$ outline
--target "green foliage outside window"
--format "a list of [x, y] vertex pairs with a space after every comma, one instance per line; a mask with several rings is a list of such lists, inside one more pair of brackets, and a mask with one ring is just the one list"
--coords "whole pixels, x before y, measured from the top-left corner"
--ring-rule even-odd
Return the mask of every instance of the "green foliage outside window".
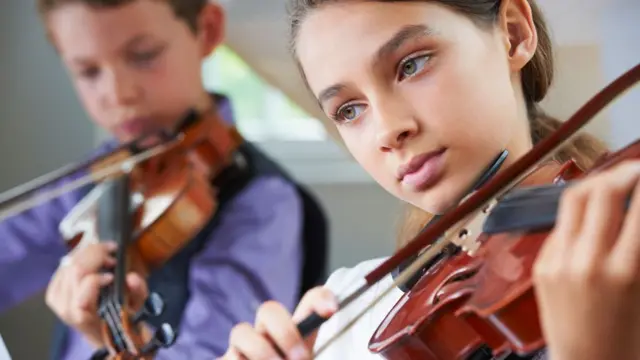
[[324, 130], [318, 121], [313, 119], [291, 100], [279, 91], [265, 82], [238, 56], [226, 46], [221, 46], [203, 66], [204, 82], [207, 89], [223, 93], [231, 99], [232, 104], [237, 123], [239, 129], [261, 139], [283, 137], [278, 133], [283, 134], [288, 138], [311, 139], [317, 140], [324, 137]]

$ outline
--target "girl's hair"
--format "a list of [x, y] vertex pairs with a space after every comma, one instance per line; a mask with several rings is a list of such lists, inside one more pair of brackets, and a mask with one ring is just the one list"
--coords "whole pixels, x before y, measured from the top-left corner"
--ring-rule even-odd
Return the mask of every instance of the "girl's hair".
[[[534, 144], [558, 129], [561, 124], [559, 120], [547, 115], [539, 108], [538, 104], [546, 95], [551, 85], [554, 73], [553, 52], [550, 36], [545, 20], [541, 11], [534, 0], [528, 0], [532, 11], [532, 15], [538, 38], [537, 49], [531, 61], [522, 69], [521, 80], [530, 122], [531, 137]], [[501, 0], [379, 0], [377, 1], [396, 2], [408, 1], [417, 2], [434, 2], [445, 6], [472, 19], [477, 25], [483, 28], [487, 28], [498, 22]], [[590, 168], [596, 159], [607, 151], [606, 146], [596, 138], [586, 134], [580, 134], [555, 154], [555, 161], [564, 162], [573, 159], [580, 168], [585, 169]], [[288, 8], [290, 15], [290, 47], [302, 75], [306, 79], [296, 55], [296, 42], [300, 26], [309, 12], [322, 6], [347, 0], [288, 0]], [[397, 245], [401, 246], [415, 237], [433, 215], [413, 206], [409, 206], [408, 211], [398, 237]]]

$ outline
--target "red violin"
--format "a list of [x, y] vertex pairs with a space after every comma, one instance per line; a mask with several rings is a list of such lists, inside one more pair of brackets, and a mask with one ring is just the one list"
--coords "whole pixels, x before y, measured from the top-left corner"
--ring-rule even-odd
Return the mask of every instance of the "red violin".
[[[396, 304], [371, 338], [369, 349], [391, 360], [420, 359], [426, 360], [487, 359], [511, 353], [527, 357], [544, 347], [545, 343], [540, 324], [532, 280], [532, 268], [537, 255], [554, 224], [560, 196], [570, 183], [629, 159], [640, 159], [640, 140], [619, 151], [605, 156], [589, 171], [583, 172], [572, 160], [564, 164], [550, 163], [541, 166], [521, 183], [524, 187], [513, 190], [480, 219], [483, 226], [476, 237], [467, 225], [463, 231], [464, 237], [474, 240], [475, 246], [467, 244], [450, 245], [445, 256], [437, 260], [411, 289]], [[461, 246], [475, 250], [471, 254], [462, 250]]]
[[[640, 159], [640, 140], [616, 152], [605, 155], [589, 170], [580, 169], [572, 160], [562, 164], [551, 162], [542, 164], [517, 180], [515, 188], [499, 199], [481, 206], [482, 211], [456, 228], [451, 241], [445, 248], [445, 256], [435, 261], [410, 291], [406, 292], [382, 322], [370, 340], [369, 350], [391, 360], [421, 359], [426, 360], [489, 359], [512, 353], [522, 356], [530, 356], [545, 347], [532, 280], [532, 269], [539, 251], [554, 225], [561, 193], [573, 181], [577, 181], [627, 160]], [[599, 94], [552, 136], [542, 142], [521, 160], [505, 171], [524, 174], [526, 161], [539, 153], [548, 153], [552, 147], [557, 147], [557, 137], [567, 138], [576, 131], [578, 122], [586, 122], [615, 93], [640, 80], [640, 66], [637, 66]], [[489, 197], [490, 188], [504, 182], [510, 174], [500, 174], [471, 198]], [[459, 207], [454, 213], [465, 211]]]

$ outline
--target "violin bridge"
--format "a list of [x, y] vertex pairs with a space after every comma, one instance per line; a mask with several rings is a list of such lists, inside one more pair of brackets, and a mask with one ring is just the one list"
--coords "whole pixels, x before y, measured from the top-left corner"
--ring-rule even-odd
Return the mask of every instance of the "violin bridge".
[[485, 222], [492, 209], [497, 205], [497, 199], [491, 199], [488, 203], [479, 210], [471, 214], [466, 218], [461, 221], [453, 228], [445, 234], [447, 238], [449, 238], [451, 242], [458, 246], [464, 251], [470, 255], [473, 256], [481, 246], [480, 237]]

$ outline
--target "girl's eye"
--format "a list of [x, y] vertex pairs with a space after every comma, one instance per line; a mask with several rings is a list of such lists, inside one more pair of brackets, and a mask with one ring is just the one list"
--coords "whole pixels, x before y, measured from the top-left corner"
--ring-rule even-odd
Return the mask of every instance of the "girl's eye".
[[399, 69], [399, 80], [403, 80], [405, 78], [411, 77], [423, 70], [428, 60], [430, 59], [431, 55], [425, 54], [410, 58], [402, 62], [401, 63]]
[[337, 121], [341, 122], [345, 121], [347, 122], [352, 121], [358, 118], [364, 109], [364, 105], [358, 104], [348, 104], [338, 109], [333, 117]]

